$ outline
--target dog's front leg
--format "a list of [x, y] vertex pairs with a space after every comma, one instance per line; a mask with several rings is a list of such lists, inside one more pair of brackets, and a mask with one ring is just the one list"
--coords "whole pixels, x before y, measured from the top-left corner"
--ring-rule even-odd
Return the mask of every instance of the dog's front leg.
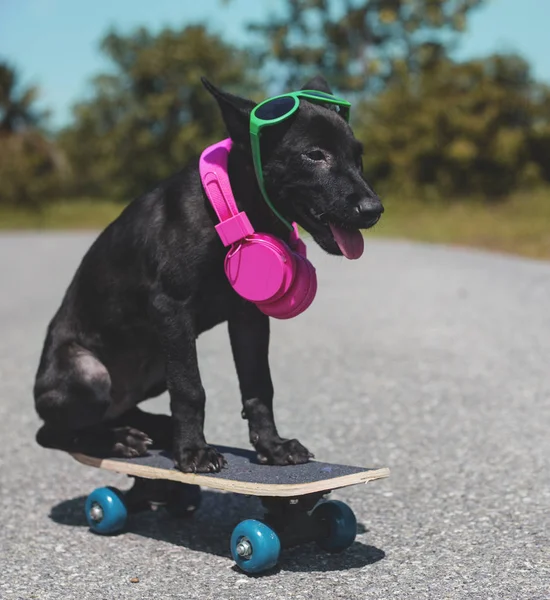
[[304, 463], [314, 456], [296, 439], [284, 439], [279, 436], [275, 423], [273, 409], [273, 389], [268, 358], [269, 336], [269, 318], [258, 310], [254, 305], [247, 305], [230, 319], [228, 325], [232, 350], [240, 386], [243, 406], [243, 418], [248, 419], [250, 439], [258, 454], [259, 459], [263, 462], [280, 465]]
[[153, 301], [153, 308], [165, 360], [167, 386], [169, 394], [174, 436], [173, 451], [176, 466], [184, 472], [218, 472], [224, 464], [224, 458], [212, 447], [207, 445], [204, 435], [205, 401], [205, 393], [200, 377], [196, 346], [196, 335], [192, 313], [187, 303], [178, 301], [163, 294], [158, 294]]

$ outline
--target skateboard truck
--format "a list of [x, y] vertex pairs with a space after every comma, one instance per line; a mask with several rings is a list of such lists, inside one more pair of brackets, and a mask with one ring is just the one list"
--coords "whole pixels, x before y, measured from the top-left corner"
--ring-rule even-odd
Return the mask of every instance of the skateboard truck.
[[261, 499], [266, 512], [263, 520], [275, 530], [281, 542], [282, 548], [290, 548], [326, 537], [328, 533], [325, 523], [309, 515], [321, 499], [329, 494], [329, 492], [306, 495], [298, 498], [274, 498], [266, 497]]
[[156, 511], [164, 507], [173, 517], [190, 517], [201, 505], [201, 495], [199, 486], [158, 479], [148, 479], [135, 477], [134, 485], [124, 494], [126, 506], [129, 514], [137, 513], [148, 510]]

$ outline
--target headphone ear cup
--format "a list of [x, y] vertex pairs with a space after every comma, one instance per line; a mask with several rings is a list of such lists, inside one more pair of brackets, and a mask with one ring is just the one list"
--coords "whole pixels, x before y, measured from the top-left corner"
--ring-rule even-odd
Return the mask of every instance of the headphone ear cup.
[[233, 289], [242, 297], [249, 301], [257, 303], [272, 302], [284, 295], [291, 288], [296, 270], [296, 255], [280, 240], [268, 234], [251, 234], [237, 246], [232, 248], [226, 256], [224, 266], [226, 275]]
[[316, 270], [310, 261], [301, 255], [301, 261], [305, 266], [307, 270], [307, 275], [304, 275], [304, 279], [307, 278], [309, 285], [306, 292], [302, 298], [302, 302], [297, 304], [293, 311], [288, 314], [286, 318], [292, 318], [304, 312], [312, 303], [316, 295], [317, 289], [317, 283]]
[[290, 319], [304, 312], [312, 303], [317, 291], [317, 281], [315, 269], [309, 260], [299, 254], [295, 254], [296, 273], [291, 286], [287, 292], [277, 300], [271, 302], [261, 303], [257, 303], [259, 309], [265, 314], [272, 317], [282, 319]]
[[303, 257], [303, 261], [307, 267], [308, 273], [308, 278], [310, 283], [308, 291], [306, 295], [304, 296], [302, 304], [297, 307], [295, 313], [291, 315], [291, 317], [296, 316], [300, 314], [306, 310], [313, 302], [315, 298], [317, 290], [317, 280], [315, 267], [313, 265], [307, 258]]

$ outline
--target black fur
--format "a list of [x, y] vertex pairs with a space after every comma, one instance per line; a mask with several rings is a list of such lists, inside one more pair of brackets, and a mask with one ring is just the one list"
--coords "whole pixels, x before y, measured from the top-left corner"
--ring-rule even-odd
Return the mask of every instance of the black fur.
[[[205, 399], [196, 353], [196, 338], [203, 332], [226, 320], [243, 401], [243, 417], [248, 419], [251, 442], [264, 462], [279, 464], [306, 462], [312, 454], [297, 441], [280, 438], [273, 418], [273, 390], [268, 359], [269, 321], [255, 306], [241, 299], [231, 288], [222, 269], [226, 252], [214, 229], [216, 218], [201, 186], [197, 161], [128, 205], [119, 217], [102, 232], [84, 257], [47, 332], [34, 389], [36, 410], [45, 423], [36, 436], [42, 446], [102, 455], [133, 456], [145, 453], [150, 444], [172, 449], [177, 466], [184, 471], [218, 471], [223, 465], [223, 457], [207, 444], [203, 432]], [[303, 101], [293, 117], [262, 134], [262, 154], [266, 187], [273, 202], [287, 219], [299, 222], [328, 253], [342, 254], [330, 232], [329, 221], [344, 227], [367, 228], [380, 218], [382, 205], [361, 174], [361, 147], [342, 117], [328, 108]], [[248, 130], [249, 114], [255, 103], [223, 92], [203, 80], [218, 104], [234, 145], [229, 157], [229, 174], [235, 198], [257, 229], [287, 239], [288, 232], [268, 208], [260, 195], [253, 171]], [[145, 414], [136, 405], [163, 392], [169, 390], [171, 416]], [[314, 78], [303, 89], [330, 90], [322, 78]]]

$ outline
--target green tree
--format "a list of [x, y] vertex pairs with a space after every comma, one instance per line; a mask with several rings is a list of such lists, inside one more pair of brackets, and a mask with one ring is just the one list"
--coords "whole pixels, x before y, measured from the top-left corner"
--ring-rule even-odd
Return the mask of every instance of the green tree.
[[39, 208], [47, 201], [55, 197], [67, 173], [67, 166], [62, 154], [46, 134], [44, 126], [47, 113], [38, 110], [35, 105], [40, 91], [35, 87], [22, 87], [17, 69], [5, 62], [0, 62], [0, 204], [25, 208]]
[[127, 37], [112, 31], [102, 40], [101, 48], [112, 63], [111, 73], [98, 75], [93, 82], [92, 98], [74, 107], [74, 124], [61, 134], [61, 142], [71, 159], [75, 175], [73, 193], [92, 195], [105, 195], [117, 199], [128, 199], [143, 192], [160, 180], [181, 169], [191, 157], [198, 155], [206, 145], [219, 139], [224, 133], [223, 125], [213, 102], [199, 80], [204, 75], [214, 83], [238, 93], [258, 92], [258, 81], [251, 73], [252, 55], [223, 42], [219, 37], [210, 34], [201, 26], [192, 26], [179, 30], [166, 29], [155, 36], [142, 27]]
[[37, 111], [35, 105], [39, 95], [38, 87], [32, 86], [23, 89], [20, 84], [18, 73], [14, 67], [5, 62], [0, 62], [0, 134], [14, 134], [33, 127], [39, 127], [46, 117], [46, 113]]
[[533, 81], [527, 63], [517, 56], [496, 55], [485, 59], [456, 63], [446, 58], [416, 74], [403, 69], [398, 80], [394, 81], [385, 91], [358, 107], [357, 133], [366, 145], [365, 168], [378, 186], [408, 196], [415, 195], [445, 197], [472, 195], [486, 199], [505, 196], [515, 189], [539, 183], [549, 175], [545, 152], [550, 146], [550, 89]]
[[286, 76], [285, 86], [294, 88], [316, 73], [322, 72], [336, 90], [348, 92], [379, 92], [404, 64], [410, 73], [417, 72], [440, 57], [457, 39], [457, 35], [465, 29], [467, 16], [471, 10], [482, 4], [483, 0], [286, 0], [284, 12], [272, 17], [265, 22], [252, 24], [251, 28], [266, 39], [263, 61], [274, 60]]

